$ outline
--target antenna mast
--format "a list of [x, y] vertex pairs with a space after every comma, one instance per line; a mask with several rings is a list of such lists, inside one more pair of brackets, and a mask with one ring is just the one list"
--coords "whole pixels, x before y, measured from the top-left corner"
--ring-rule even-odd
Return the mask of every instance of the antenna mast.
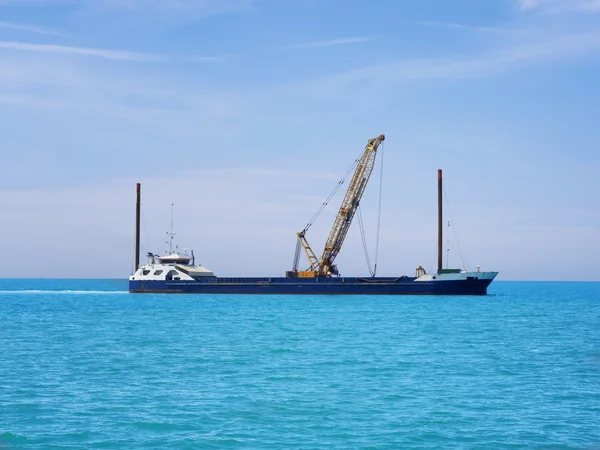
[[171, 208], [171, 217], [170, 228], [170, 232], [166, 232], [169, 237], [169, 241], [165, 242], [169, 244], [169, 254], [173, 253], [172, 252], [172, 247], [173, 239], [175, 235], [175, 233], [173, 233], [173, 217], [174, 203], [172, 203]]
[[448, 221], [448, 230], [447, 241], [446, 260], [446, 268], [447, 270], [449, 266], [448, 266], [450, 247], [450, 221]]

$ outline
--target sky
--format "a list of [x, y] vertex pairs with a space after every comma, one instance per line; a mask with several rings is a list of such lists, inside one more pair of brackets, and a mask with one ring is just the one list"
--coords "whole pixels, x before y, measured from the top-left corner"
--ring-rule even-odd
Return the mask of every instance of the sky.
[[[0, 234], [3, 238], [2, 277], [125, 278], [132, 272], [134, 258], [135, 182], [142, 183], [142, 261], [146, 252], [165, 252], [172, 211], [176, 245], [194, 250], [198, 262], [222, 276], [281, 276], [291, 268], [297, 236], [363, 150], [369, 138], [387, 135], [361, 205], [369, 257], [381, 276], [412, 275], [419, 264], [429, 271], [436, 268], [437, 169], [444, 170], [444, 266], [499, 271], [498, 280], [567, 280], [600, 281], [600, 130], [600, 0], [0, 0]], [[336, 263], [343, 276], [363, 276], [369, 274], [356, 218]], [[316, 254], [320, 254], [342, 198], [343, 188], [306, 234]]]

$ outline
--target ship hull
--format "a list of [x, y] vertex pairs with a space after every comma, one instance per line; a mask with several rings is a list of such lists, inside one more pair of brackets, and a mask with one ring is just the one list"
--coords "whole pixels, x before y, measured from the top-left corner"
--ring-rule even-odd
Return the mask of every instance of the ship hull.
[[129, 291], [133, 293], [180, 293], [203, 294], [258, 294], [353, 295], [487, 295], [487, 288], [495, 276], [470, 277], [463, 279], [437, 279], [421, 281], [411, 277], [391, 278], [320, 278], [309, 279], [287, 278], [214, 278], [189, 281], [185, 280], [129, 280]]

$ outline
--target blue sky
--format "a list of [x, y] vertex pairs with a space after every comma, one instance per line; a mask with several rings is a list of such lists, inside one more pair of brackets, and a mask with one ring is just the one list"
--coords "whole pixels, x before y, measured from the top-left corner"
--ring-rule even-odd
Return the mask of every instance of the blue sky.
[[[135, 181], [143, 183], [143, 251], [164, 251], [171, 203], [175, 203], [176, 242], [195, 249], [199, 261], [220, 275], [278, 275], [291, 268], [296, 232], [301, 230], [370, 139], [385, 132], [379, 275], [412, 274], [417, 265], [433, 269], [436, 249], [436, 170], [442, 167], [452, 224], [446, 243], [449, 265], [500, 271], [499, 280], [600, 280], [600, 161], [598, 121], [600, 114], [600, 6], [599, 0], [407, 0], [401, 1], [327, 0], [0, 0], [0, 126], [2, 131], [0, 177], [0, 231], [9, 261], [2, 265], [4, 277], [125, 277], [132, 267]], [[367, 274], [358, 227], [354, 226], [337, 261], [343, 276]], [[380, 171], [374, 174], [361, 205], [373, 260]], [[339, 195], [311, 230], [308, 240], [320, 253], [340, 200]]]

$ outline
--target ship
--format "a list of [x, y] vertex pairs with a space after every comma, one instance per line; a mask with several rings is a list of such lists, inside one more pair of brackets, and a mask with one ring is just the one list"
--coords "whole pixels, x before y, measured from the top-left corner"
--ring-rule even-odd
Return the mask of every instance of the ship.
[[[375, 270], [363, 277], [342, 277], [335, 262], [358, 208], [374, 167], [378, 149], [385, 139], [383, 134], [375, 138], [369, 139], [363, 152], [347, 173], [348, 187], [320, 257], [314, 252], [307, 239], [307, 232], [324, 207], [347, 178], [344, 178], [304, 229], [296, 234], [296, 248], [292, 270], [285, 271], [285, 275], [277, 277], [221, 277], [202, 265], [196, 264], [193, 250], [189, 253], [172, 248], [173, 232], [171, 218], [170, 248], [166, 255], [160, 256], [151, 252], [147, 253], [148, 262], [140, 266], [140, 219], [141, 185], [136, 183], [136, 243], [134, 272], [129, 278], [129, 293], [245, 294], [365, 295], [486, 295], [488, 287], [499, 272], [472, 270], [442, 268], [442, 169], [438, 170], [438, 258], [437, 271], [429, 273], [420, 265], [415, 269], [414, 276], [403, 275], [391, 277], [376, 276]], [[303, 252], [308, 257], [306, 269], [300, 270], [300, 257]]]

